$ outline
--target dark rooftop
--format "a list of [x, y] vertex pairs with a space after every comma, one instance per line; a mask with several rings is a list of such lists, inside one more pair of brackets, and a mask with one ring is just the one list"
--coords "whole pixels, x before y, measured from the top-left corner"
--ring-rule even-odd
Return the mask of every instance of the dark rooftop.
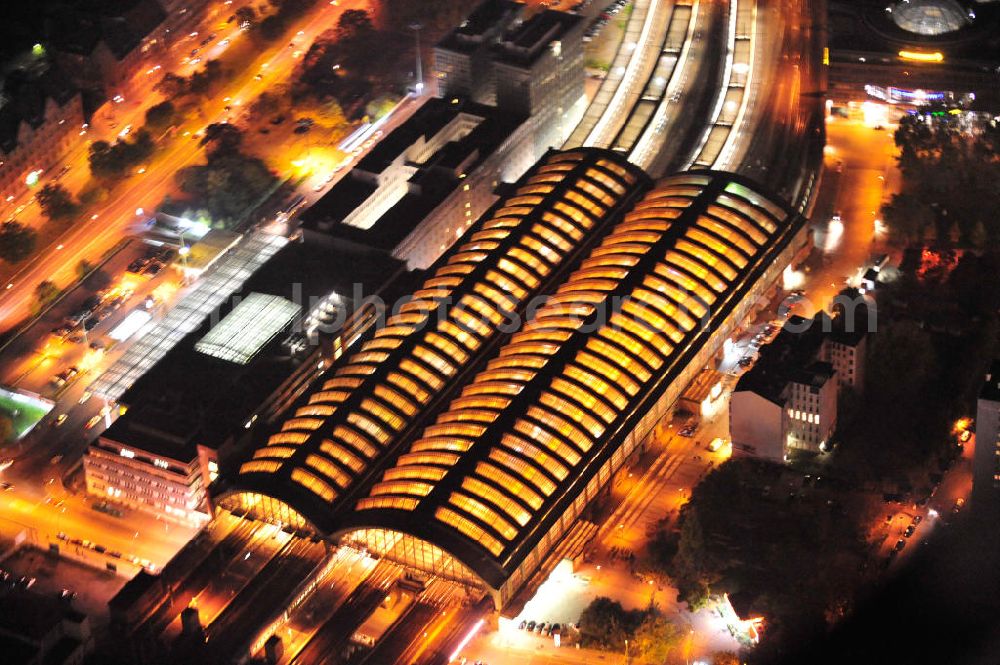
[[[489, 106], [463, 100], [456, 102], [436, 98], [429, 100], [405, 123], [386, 136], [353, 170], [300, 217], [303, 228], [389, 252], [401, 241], [437, 206], [458, 186], [461, 174], [470, 172], [495, 151], [525, 119]], [[429, 140], [443, 129], [461, 112], [484, 119], [470, 133], [460, 140], [447, 143], [422, 164], [409, 163], [417, 171], [409, 180], [409, 192], [395, 205], [387, 211], [367, 230], [340, 223], [375, 190], [372, 174], [379, 174], [422, 137]]]
[[[63, 620], [67, 619], [78, 623], [85, 620], [85, 616], [69, 607], [66, 602], [54, 596], [44, 595], [20, 588], [12, 588], [6, 585], [0, 592], [0, 634], [15, 636], [27, 641], [34, 642], [41, 641], [60, 625]], [[3, 662], [7, 663], [5, 650], [0, 652], [4, 654]]]
[[983, 385], [978, 398], [993, 401], [1000, 401], [1000, 359], [997, 359], [992, 362]]
[[477, 6], [464, 22], [444, 36], [438, 44], [438, 47], [460, 52], [472, 52], [499, 35], [509, 22], [522, 13], [525, 4], [508, 0], [486, 0]]
[[280, 296], [303, 306], [300, 316], [304, 316], [318, 299], [333, 291], [342, 295], [352, 310], [354, 284], [362, 284], [364, 296], [373, 295], [402, 268], [402, 263], [383, 254], [367, 250], [348, 249], [329, 242], [290, 242], [249, 279], [241, 290], [220, 307], [217, 315], [209, 317], [131, 387], [120, 400], [129, 410], [104, 433], [105, 438], [180, 461], [190, 461], [197, 453], [196, 444], [220, 447], [301, 364], [303, 355], [292, 355], [283, 343], [294, 323], [288, 325], [244, 365], [197, 352], [195, 345], [219, 321], [252, 292]]
[[940, 35], [921, 35], [902, 29], [893, 21], [893, 14], [884, 11], [888, 3], [883, 0], [834, 0], [829, 7], [829, 38], [831, 51], [852, 51], [878, 53], [894, 55], [902, 48], [923, 48], [940, 50], [946, 54], [947, 66], [962, 66], [964, 61], [988, 61], [1000, 56], [1000, 43], [996, 38], [1000, 25], [1000, 7], [981, 2], [975, 6], [976, 20], [961, 30]]
[[535, 62], [544, 50], [552, 41], [561, 39], [569, 32], [580, 25], [584, 19], [580, 15], [551, 10], [546, 10], [539, 13], [504, 35], [496, 50], [496, 61], [525, 68]]
[[788, 382], [794, 380], [805, 383], [808, 377], [801, 374], [816, 364], [814, 361], [823, 340], [821, 320], [817, 317], [811, 321], [796, 315], [792, 315], [772, 343], [760, 347], [758, 359], [751, 369], [741, 376], [734, 391], [747, 391], [754, 392], [768, 400], [777, 404], [783, 404], [782, 394]]
[[17, 146], [18, 132], [22, 121], [37, 129], [41, 126], [45, 118], [46, 100], [51, 99], [61, 107], [74, 98], [79, 92], [60, 68], [49, 62], [42, 62], [35, 66], [17, 69], [7, 74], [3, 82], [2, 100], [0, 100], [0, 149], [7, 153], [12, 152]]

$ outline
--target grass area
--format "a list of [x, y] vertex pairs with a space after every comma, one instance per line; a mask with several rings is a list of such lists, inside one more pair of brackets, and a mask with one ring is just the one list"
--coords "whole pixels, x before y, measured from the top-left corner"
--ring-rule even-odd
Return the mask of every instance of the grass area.
[[5, 441], [0, 443], [8, 443], [18, 440], [34, 427], [54, 407], [51, 403], [0, 388], [0, 413], [12, 419], [13, 429], [10, 441]]

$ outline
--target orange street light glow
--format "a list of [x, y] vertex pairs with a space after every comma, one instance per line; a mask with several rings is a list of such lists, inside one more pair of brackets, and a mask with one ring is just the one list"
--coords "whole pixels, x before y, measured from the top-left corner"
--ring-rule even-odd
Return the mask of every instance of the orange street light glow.
[[945, 59], [941, 52], [922, 52], [905, 50], [901, 50], [898, 54], [901, 59], [919, 62], [941, 62]]

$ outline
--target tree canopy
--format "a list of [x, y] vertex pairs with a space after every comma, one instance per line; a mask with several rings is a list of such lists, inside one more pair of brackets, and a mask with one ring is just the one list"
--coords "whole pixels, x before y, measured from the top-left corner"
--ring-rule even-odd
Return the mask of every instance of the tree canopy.
[[64, 219], [73, 216], [78, 210], [78, 205], [73, 201], [72, 197], [64, 187], [56, 183], [48, 183], [37, 193], [37, 199], [44, 214], [50, 219]]
[[37, 237], [34, 230], [14, 220], [10, 220], [0, 224], [0, 258], [10, 263], [16, 263], [22, 261], [30, 256], [35, 248]]

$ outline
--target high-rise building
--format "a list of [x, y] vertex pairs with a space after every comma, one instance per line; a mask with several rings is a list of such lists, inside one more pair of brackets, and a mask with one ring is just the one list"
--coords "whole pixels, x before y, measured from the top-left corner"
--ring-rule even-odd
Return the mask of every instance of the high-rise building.
[[[697, 170], [664, 178], [651, 189], [646, 178], [614, 151], [579, 149], [548, 154], [438, 262], [415, 298], [356, 352], [332, 369], [253, 452], [215, 502], [236, 513], [353, 545], [416, 570], [464, 583], [491, 596], [506, 617], [561, 559], [576, 557], [598, 527], [588, 518], [588, 507], [653, 439], [688, 384], [716, 357], [728, 337], [751, 318], [760, 299], [809, 240], [804, 219], [733, 174]], [[539, 304], [533, 295], [552, 294]]]
[[508, 31], [495, 49], [494, 58], [497, 106], [503, 110], [528, 116], [535, 127], [534, 136], [536, 153], [550, 147], [562, 145], [578, 122], [584, 110], [583, 19], [578, 15], [555, 11], [544, 11]]
[[990, 367], [977, 401], [976, 424], [976, 439], [973, 463], [973, 482], [972, 505], [975, 512], [981, 515], [1000, 516], [1000, 360], [995, 360]]
[[451, 31], [434, 47], [434, 67], [439, 97], [463, 97], [479, 103], [491, 105], [496, 103], [495, 78], [492, 61], [493, 49], [506, 29], [523, 14], [526, 5], [510, 0], [487, 0], [477, 6], [462, 24]]

